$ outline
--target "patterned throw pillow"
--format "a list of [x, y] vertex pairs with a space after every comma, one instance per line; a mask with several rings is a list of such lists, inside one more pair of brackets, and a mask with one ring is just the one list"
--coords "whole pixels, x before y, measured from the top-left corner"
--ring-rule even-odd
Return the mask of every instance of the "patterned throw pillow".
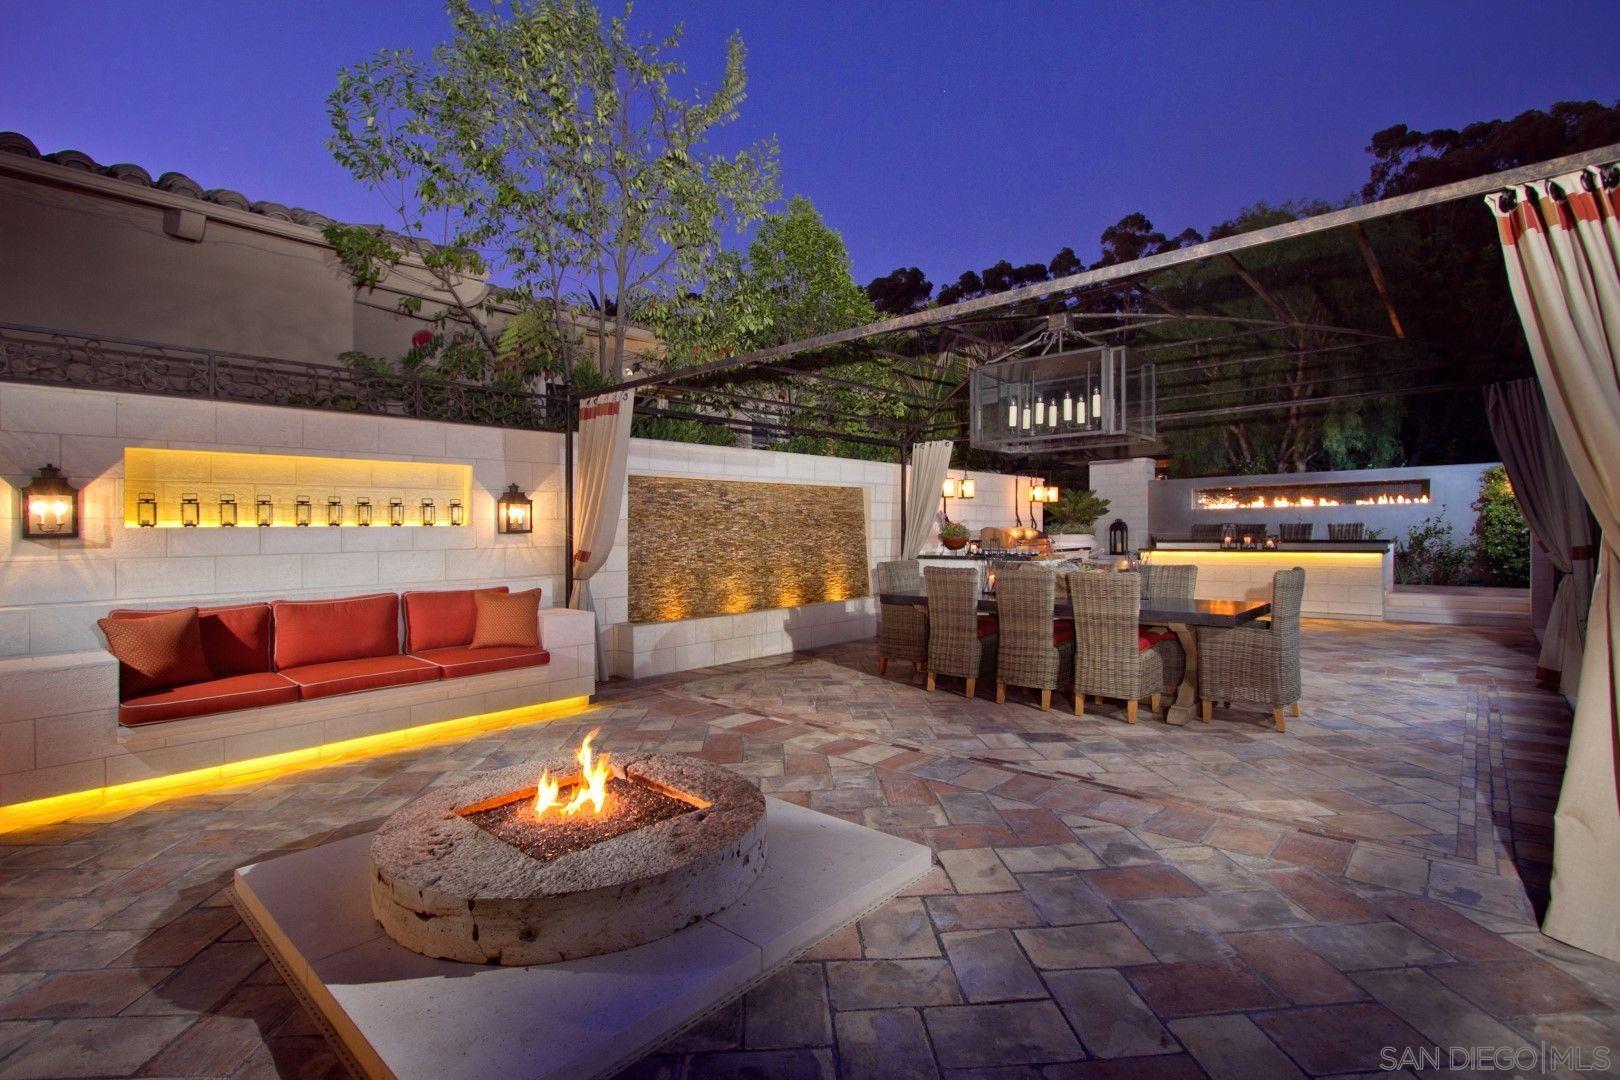
[[538, 647], [538, 615], [541, 591], [536, 589], [506, 594], [480, 591], [474, 594], [476, 618], [471, 648], [502, 647]]
[[142, 618], [103, 618], [97, 622], [108, 640], [109, 649], [122, 665], [122, 690], [125, 698], [159, 692], [178, 686], [212, 680], [214, 675], [207, 662], [201, 639], [197, 608], [191, 607]]

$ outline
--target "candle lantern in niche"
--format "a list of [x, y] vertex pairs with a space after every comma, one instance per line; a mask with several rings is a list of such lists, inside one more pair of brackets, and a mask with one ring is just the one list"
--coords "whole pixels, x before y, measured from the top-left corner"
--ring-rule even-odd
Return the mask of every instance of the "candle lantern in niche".
[[154, 493], [143, 492], [139, 494], [137, 504], [137, 522], [140, 527], [147, 528], [155, 527], [157, 523], [157, 502]]
[[256, 500], [256, 518], [258, 527], [270, 527], [273, 522], [273, 500], [267, 497], [261, 497]]
[[464, 510], [463, 503], [459, 500], [451, 500], [449, 504], [449, 510], [450, 524], [453, 526], [462, 526], [464, 523]]
[[182, 527], [197, 527], [200, 522], [200, 503], [198, 495], [194, 493], [183, 493], [181, 497], [180, 514]]
[[327, 501], [326, 516], [326, 522], [329, 527], [341, 526], [343, 518], [343, 509], [341, 499], [336, 496], [330, 496]]
[[23, 537], [28, 538], [76, 538], [79, 534], [78, 511], [78, 491], [55, 466], [48, 464], [38, 470], [38, 474], [23, 490]]
[[235, 527], [238, 523], [238, 508], [235, 496], [231, 493], [224, 493], [220, 496], [218, 509], [219, 517], [219, 523], [221, 527]]
[[1128, 525], [1121, 519], [1114, 519], [1109, 528], [1109, 554], [1117, 556], [1129, 554], [1129, 532]]
[[420, 504], [420, 523], [424, 526], [432, 526], [436, 524], [436, 506], [433, 499], [421, 499]]
[[361, 497], [356, 499], [356, 522], [358, 526], [369, 527], [372, 523], [372, 505], [370, 499], [366, 497]]
[[390, 526], [403, 526], [405, 518], [404, 502], [402, 498], [396, 498], [389, 499], [388, 513]]
[[298, 496], [295, 503], [295, 525], [299, 527], [309, 527], [312, 522], [312, 500], [307, 496]]
[[498, 501], [496, 518], [499, 531], [503, 533], [532, 533], [532, 502], [516, 483], [512, 483]]

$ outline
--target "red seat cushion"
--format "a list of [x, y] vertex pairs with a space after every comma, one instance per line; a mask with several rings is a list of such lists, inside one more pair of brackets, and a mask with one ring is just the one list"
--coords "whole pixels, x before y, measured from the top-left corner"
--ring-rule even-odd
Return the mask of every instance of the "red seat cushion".
[[477, 592], [508, 593], [506, 585], [482, 590], [408, 591], [402, 595], [405, 630], [405, 652], [419, 655], [424, 651], [469, 645], [473, 637], [476, 623], [476, 605], [474, 597]]
[[432, 663], [415, 657], [397, 654], [318, 663], [285, 669], [280, 673], [297, 685], [300, 698], [305, 700], [432, 680], [440, 678], [440, 668]]
[[274, 624], [274, 661], [277, 671], [349, 660], [399, 655], [398, 596], [389, 593], [333, 600], [307, 601], [276, 601], [272, 604]]
[[1073, 619], [1059, 619], [1054, 622], [1053, 631], [1053, 645], [1058, 646], [1074, 640], [1075, 635]]
[[514, 647], [488, 647], [482, 648], [455, 647], [423, 651], [414, 654], [417, 658], [429, 661], [442, 669], [444, 677], [451, 678], [545, 664], [549, 662], [549, 653], [543, 649]]
[[128, 699], [119, 706], [119, 723], [125, 726], [135, 726], [235, 710], [254, 708], [296, 701], [299, 689], [288, 679], [275, 673], [259, 672], [188, 684], [169, 690]]
[[997, 615], [992, 613], [980, 613], [977, 618], [977, 636], [982, 638], [997, 635], [999, 631], [999, 624]]
[[1176, 637], [1173, 632], [1166, 630], [1139, 633], [1139, 651], [1145, 651], [1162, 641], [1172, 640]]
[[[271, 666], [271, 608], [266, 602], [239, 605], [199, 608], [197, 612], [199, 632], [205, 657], [214, 675], [220, 677], [269, 671]], [[168, 613], [155, 610], [120, 609], [108, 612], [112, 619], [143, 618]]]

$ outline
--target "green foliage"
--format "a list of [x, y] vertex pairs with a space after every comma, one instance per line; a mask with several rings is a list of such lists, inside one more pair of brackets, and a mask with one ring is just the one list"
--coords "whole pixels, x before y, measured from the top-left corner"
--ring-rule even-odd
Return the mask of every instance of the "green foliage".
[[958, 522], [948, 522], [940, 527], [939, 532], [941, 539], [968, 539], [970, 534], [966, 525]]
[[1527, 587], [1529, 583], [1530, 561], [1530, 532], [1516, 501], [1505, 469], [1500, 464], [1487, 470], [1482, 477], [1479, 495], [1472, 506], [1478, 513], [1474, 529], [1474, 542], [1481, 568], [1490, 584], [1503, 587]]
[[1431, 516], [1409, 529], [1406, 537], [1395, 542], [1395, 580], [1397, 584], [1455, 586], [1467, 584], [1469, 570], [1474, 562], [1474, 552], [1471, 544], [1454, 542], [1454, 528], [1438, 516]]
[[1050, 534], [1075, 534], [1090, 533], [1096, 521], [1108, 512], [1110, 500], [1099, 498], [1094, 491], [1087, 489], [1069, 489], [1062, 492], [1057, 501], [1047, 506], [1044, 517], [1045, 530]]

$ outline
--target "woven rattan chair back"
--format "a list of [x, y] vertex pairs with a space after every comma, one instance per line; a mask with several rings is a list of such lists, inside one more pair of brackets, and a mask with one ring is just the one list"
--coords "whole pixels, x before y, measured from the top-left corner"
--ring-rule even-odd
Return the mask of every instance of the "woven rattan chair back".
[[980, 575], [976, 568], [953, 568], [928, 566], [923, 569], [929, 625], [928, 670], [933, 673], [973, 678], [978, 674], [982, 653], [977, 630]]
[[1290, 637], [1297, 643], [1299, 635], [1303, 593], [1305, 585], [1305, 572], [1302, 568], [1296, 567], [1288, 570], [1277, 571], [1274, 575], [1271, 622], [1272, 633]]
[[[910, 662], [919, 669], [927, 657], [928, 623], [926, 612], [920, 605], [883, 603], [879, 601], [879, 673], [886, 671], [886, 661], [892, 659]], [[874, 589], [880, 598], [886, 594], [904, 594], [919, 595], [923, 593], [921, 565], [917, 560], [897, 560], [878, 564], [873, 573]]]
[[1279, 526], [1279, 535], [1281, 540], [1285, 542], [1311, 541], [1314, 530], [1314, 523], [1284, 523]]
[[1138, 649], [1138, 629], [1141, 601], [1141, 576], [1134, 572], [1119, 573], [1113, 572], [1085, 573], [1070, 573], [1068, 581], [1074, 614], [1077, 665], [1088, 669], [1126, 666], [1134, 662]]
[[892, 593], [919, 594], [923, 593], [922, 568], [919, 559], [889, 561], [878, 563], [873, 572], [875, 590], [879, 595]]
[[1058, 575], [1045, 567], [1024, 566], [1004, 572], [998, 579], [997, 598], [999, 625], [998, 681], [1016, 686], [1050, 690], [1059, 689], [1059, 651], [1054, 644], [1054, 612]]
[[1357, 541], [1365, 538], [1365, 522], [1360, 522], [1328, 523], [1328, 535], [1330, 540], [1341, 541]]
[[1171, 599], [1191, 602], [1195, 597], [1198, 566], [1192, 565], [1146, 564], [1140, 570], [1144, 593], [1148, 597], [1156, 599]]
[[1220, 541], [1223, 535], [1226, 535], [1232, 526], [1219, 523], [1199, 523], [1191, 526], [1190, 536], [1193, 541]]

